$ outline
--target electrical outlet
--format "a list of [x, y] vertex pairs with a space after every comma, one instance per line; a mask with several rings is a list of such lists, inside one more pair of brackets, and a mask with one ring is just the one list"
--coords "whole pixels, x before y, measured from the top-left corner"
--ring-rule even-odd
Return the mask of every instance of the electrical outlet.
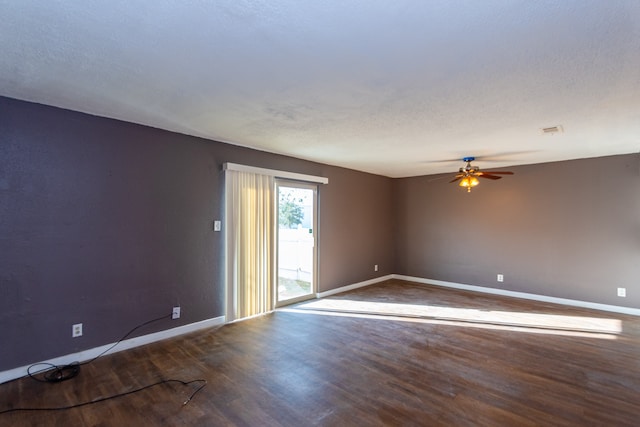
[[174, 307], [173, 306], [172, 315], [172, 319], [175, 319], [173, 320], [180, 318], [181, 312], [181, 308], [178, 306]]
[[83, 335], [83, 324], [81, 323], [77, 324], [72, 325], [72, 338], [79, 337]]
[[377, 273], [378, 269], [378, 265], [376, 265], [378, 264], [374, 265], [374, 271], [376, 271]]
[[617, 296], [620, 297], [626, 297], [626, 288], [617, 288]]
[[502, 274], [497, 274], [497, 281], [500, 282], [504, 282], [504, 275]]

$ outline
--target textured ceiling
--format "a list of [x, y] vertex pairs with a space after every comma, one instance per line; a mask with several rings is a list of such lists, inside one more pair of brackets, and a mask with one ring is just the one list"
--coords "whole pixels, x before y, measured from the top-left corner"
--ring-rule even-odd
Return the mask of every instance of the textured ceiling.
[[[273, 152], [393, 177], [411, 176], [454, 171], [463, 163], [438, 162], [467, 155], [486, 156], [478, 165], [484, 168], [625, 153], [640, 152], [640, 1], [422, 0], [327, 0], [199, 0], [104, 0], [100, 1], [36, 0], [0, 0], [0, 94]], [[565, 133], [552, 136], [542, 135], [539, 128], [562, 124]]]

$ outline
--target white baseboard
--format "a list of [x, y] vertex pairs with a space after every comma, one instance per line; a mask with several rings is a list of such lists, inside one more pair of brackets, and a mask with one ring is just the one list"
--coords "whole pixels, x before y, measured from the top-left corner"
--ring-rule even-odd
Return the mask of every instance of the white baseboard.
[[368, 286], [374, 284], [392, 279], [394, 275], [387, 275], [381, 277], [372, 279], [365, 281], [337, 288], [322, 292], [316, 293], [316, 298], [323, 298], [332, 295], [356, 289], [361, 287]]
[[553, 297], [543, 295], [526, 293], [486, 287], [435, 280], [416, 277], [393, 274], [392, 278], [400, 280], [404, 280], [424, 284], [466, 290], [478, 292], [539, 301], [565, 305], [599, 310], [640, 316], [640, 309], [618, 306], [590, 302], [577, 300]]
[[[225, 317], [222, 316], [189, 324], [166, 330], [121, 341], [118, 345], [106, 354], [110, 354], [170, 338], [192, 332], [202, 329], [221, 325], [225, 323]], [[113, 343], [63, 356], [40, 362], [44, 364], [62, 365], [90, 360], [96, 357], [113, 345]], [[0, 384], [19, 378], [27, 375], [27, 369], [34, 364], [30, 364], [17, 368], [0, 372]]]

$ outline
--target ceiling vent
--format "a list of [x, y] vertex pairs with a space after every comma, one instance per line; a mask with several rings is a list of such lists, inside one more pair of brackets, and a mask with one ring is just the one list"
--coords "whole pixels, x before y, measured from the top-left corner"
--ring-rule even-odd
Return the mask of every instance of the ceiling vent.
[[561, 125], [559, 125], [555, 126], [542, 128], [540, 130], [542, 134], [550, 134], [563, 133], [563, 129]]

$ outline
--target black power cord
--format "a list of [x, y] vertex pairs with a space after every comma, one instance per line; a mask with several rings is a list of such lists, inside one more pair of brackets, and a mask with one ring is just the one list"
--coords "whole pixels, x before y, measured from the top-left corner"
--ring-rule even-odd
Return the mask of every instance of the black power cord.
[[132, 394], [160, 385], [175, 382], [179, 383], [185, 386], [198, 382], [202, 382], [202, 384], [190, 395], [188, 399], [183, 402], [183, 406], [189, 403], [198, 392], [204, 388], [206, 384], [206, 380], [202, 379], [198, 379], [189, 381], [185, 381], [173, 379], [168, 379], [166, 380], [162, 380], [152, 384], [126, 392], [85, 402], [67, 406], [59, 407], [47, 407], [37, 408], [23, 407], [13, 408], [1, 411], [0, 410], [0, 415], [13, 412], [24, 411], [58, 411], [72, 409], [98, 403]]
[[[56, 383], [68, 380], [77, 376], [80, 372], [80, 367], [84, 365], [88, 365], [104, 355], [115, 347], [134, 332], [139, 329], [151, 323], [172, 317], [172, 313], [143, 323], [137, 326], [128, 332], [116, 342], [97, 356], [87, 361], [81, 363], [75, 362], [64, 365], [58, 365], [47, 363], [37, 363], [30, 366], [27, 370], [27, 375], [20, 378], [29, 377], [34, 380], [45, 383]], [[203, 384], [195, 390], [183, 404], [184, 405], [188, 404], [199, 391], [206, 386], [206, 380], [202, 379], [187, 381], [172, 379], [166, 379], [134, 390], [77, 404], [61, 407], [54, 407], [32, 408], [28, 407], [16, 408], [0, 411], [0, 415], [12, 412], [23, 411], [55, 411], [72, 409], [121, 397], [136, 393], [159, 385], [176, 382], [186, 386], [199, 381]], [[48, 366], [48, 367], [32, 373], [32, 368], [42, 365]], [[41, 374], [41, 379], [36, 375]]]
[[[79, 373], [81, 364], [78, 362], [74, 362], [66, 365], [55, 365], [47, 363], [38, 363], [30, 366], [27, 370], [28, 376], [32, 379], [41, 382], [47, 382], [52, 383], [64, 381], [76, 377]], [[45, 365], [50, 366], [33, 374], [31, 371], [32, 367]], [[35, 376], [37, 374], [43, 372], [42, 379]]]

